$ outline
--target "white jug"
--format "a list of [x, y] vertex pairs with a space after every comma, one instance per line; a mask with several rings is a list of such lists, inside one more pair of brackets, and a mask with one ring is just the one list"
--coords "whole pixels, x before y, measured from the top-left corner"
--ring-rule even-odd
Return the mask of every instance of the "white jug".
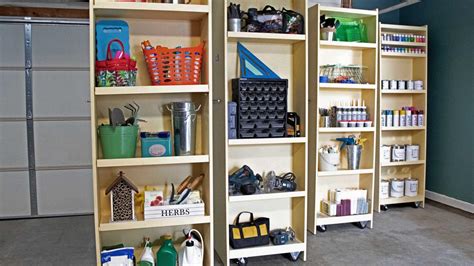
[[[196, 229], [192, 229], [186, 234], [187, 238], [181, 245], [179, 252], [179, 266], [203, 266], [204, 248], [203, 238], [199, 231], [195, 230]], [[191, 232], [195, 232], [198, 236], [199, 234], [200, 242], [192, 236]]]

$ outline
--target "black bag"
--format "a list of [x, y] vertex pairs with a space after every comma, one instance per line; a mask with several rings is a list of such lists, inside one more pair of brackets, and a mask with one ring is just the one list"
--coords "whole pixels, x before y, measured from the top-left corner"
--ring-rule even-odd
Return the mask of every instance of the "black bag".
[[[250, 212], [245, 211], [238, 214], [236, 218], [235, 224], [229, 225], [229, 235], [230, 243], [231, 247], [235, 249], [265, 245], [269, 245], [270, 241], [269, 236], [269, 218], [261, 217], [254, 220], [254, 215]], [[240, 217], [242, 213], [246, 213], [250, 214], [250, 222], [240, 222]]]
[[250, 8], [248, 11], [247, 30], [249, 32], [258, 32], [277, 33], [281, 33], [283, 29], [283, 22], [282, 11], [276, 10], [273, 6], [267, 5], [260, 11], [254, 8]]
[[297, 12], [283, 8], [283, 16], [282, 14], [283, 20], [283, 33], [303, 34], [304, 32], [304, 16]]

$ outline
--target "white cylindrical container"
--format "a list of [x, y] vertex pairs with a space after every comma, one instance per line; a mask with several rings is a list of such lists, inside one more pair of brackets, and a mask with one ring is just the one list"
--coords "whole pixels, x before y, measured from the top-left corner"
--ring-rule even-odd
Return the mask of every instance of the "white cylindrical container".
[[406, 146], [400, 145], [393, 145], [392, 148], [392, 161], [395, 162], [405, 161], [406, 160], [405, 147]]
[[319, 170], [322, 171], [336, 171], [340, 163], [340, 153], [319, 153], [320, 157], [319, 162]]
[[396, 179], [392, 179], [390, 183], [390, 197], [399, 198], [404, 196], [404, 180]]
[[404, 195], [408, 197], [413, 197], [417, 196], [418, 188], [418, 179], [410, 178], [406, 178], [405, 181], [405, 186], [404, 191], [405, 191]]
[[394, 112], [393, 119], [393, 125], [394, 127], [398, 127], [400, 126], [399, 123], [399, 110], [395, 110]]
[[405, 145], [406, 153], [406, 161], [415, 161], [419, 160], [419, 154], [420, 148], [419, 150], [419, 145], [415, 144], [416, 145], [407, 145], [409, 144]]
[[389, 188], [390, 186], [389, 181], [385, 180], [383, 180], [381, 181], [380, 190], [380, 198], [383, 199], [389, 198]]
[[391, 148], [393, 148], [389, 145], [383, 145], [381, 148], [381, 162], [383, 163], [387, 163], [391, 162]]
[[398, 87], [397, 80], [391, 80], [390, 83], [390, 90], [397, 90]]
[[404, 80], [399, 80], [398, 83], [398, 90], [405, 90], [406, 88], [406, 81]]
[[417, 90], [423, 90], [423, 81], [419, 80], [415, 80], [417, 81], [414, 81], [414, 89]]
[[407, 90], [414, 90], [414, 81], [412, 80], [408, 80], [406, 86], [407, 84], [406, 88], [407, 86]]
[[389, 85], [389, 80], [382, 80], [382, 90], [389, 90], [390, 86]]

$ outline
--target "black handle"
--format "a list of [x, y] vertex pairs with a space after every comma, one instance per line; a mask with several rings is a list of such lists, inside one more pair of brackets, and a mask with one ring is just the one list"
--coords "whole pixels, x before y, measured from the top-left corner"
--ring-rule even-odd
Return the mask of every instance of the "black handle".
[[246, 213], [250, 214], [250, 222], [254, 223], [252, 222], [254, 222], [254, 217], [252, 212], [244, 211], [242, 212], [241, 212], [237, 215], [236, 220], [236, 225], [240, 224], [240, 218], [241, 214]]
[[267, 5], [261, 10], [263, 11], [267, 11], [267, 9], [270, 9], [272, 11], [276, 11], [276, 10], [273, 6], [269, 5]]

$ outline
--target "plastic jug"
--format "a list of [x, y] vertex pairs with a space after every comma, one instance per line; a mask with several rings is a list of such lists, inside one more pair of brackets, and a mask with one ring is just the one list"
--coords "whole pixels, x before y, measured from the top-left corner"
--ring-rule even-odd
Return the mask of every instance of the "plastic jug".
[[[202, 235], [196, 229], [191, 229], [186, 236], [187, 238], [181, 245], [179, 253], [179, 260], [180, 266], [203, 266], [203, 251], [204, 247]], [[192, 232], [194, 232], [200, 237], [200, 241], [192, 236]]]
[[156, 255], [157, 259], [157, 266], [176, 266], [177, 264], [177, 252], [173, 245], [172, 241], [171, 236], [165, 236], [165, 240], [164, 242], [158, 251]]

